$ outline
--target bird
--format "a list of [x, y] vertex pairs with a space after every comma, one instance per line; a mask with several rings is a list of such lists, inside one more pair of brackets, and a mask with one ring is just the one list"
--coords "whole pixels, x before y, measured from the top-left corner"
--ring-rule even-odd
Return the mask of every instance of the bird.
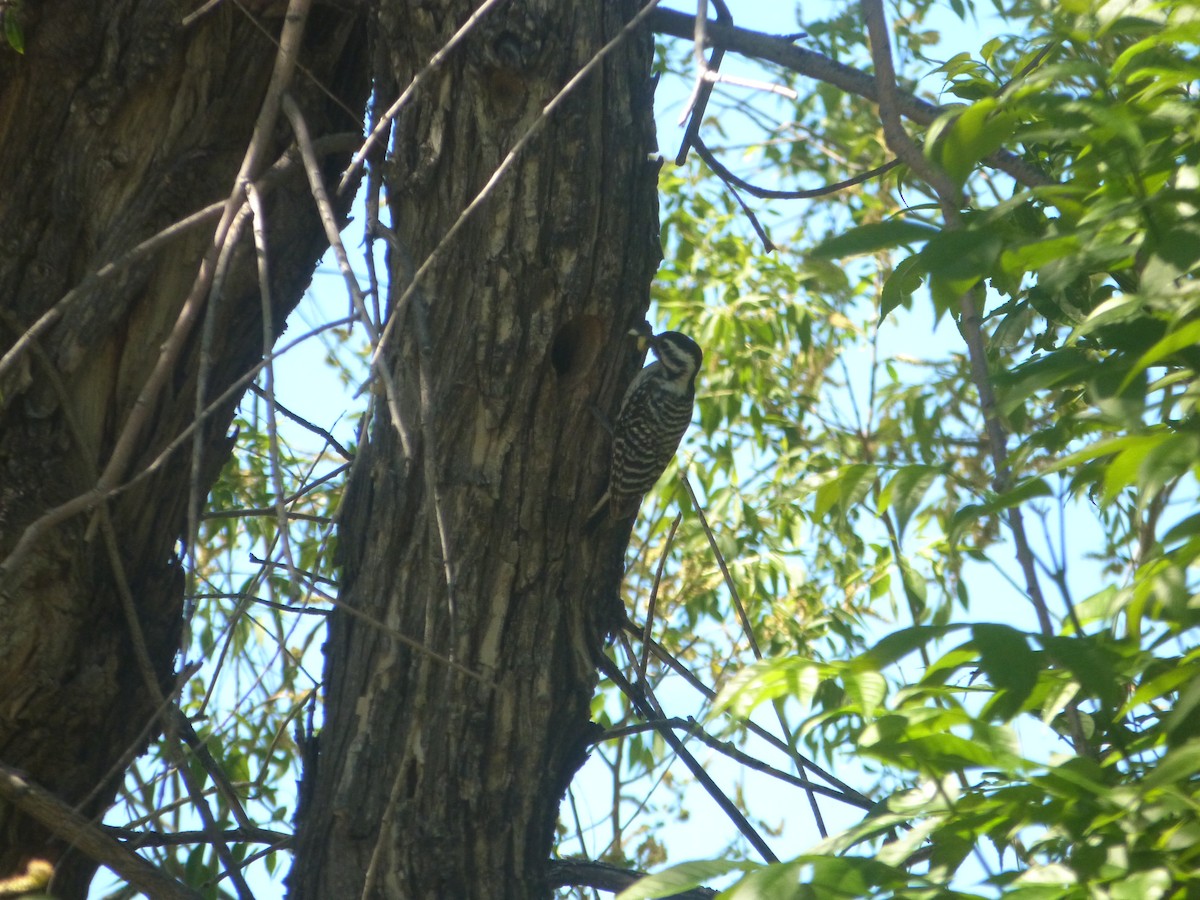
[[606, 506], [610, 520], [636, 516], [644, 494], [654, 486], [672, 459], [692, 417], [696, 377], [703, 361], [703, 352], [697, 343], [685, 334], [675, 331], [647, 335], [635, 329], [634, 334], [647, 341], [658, 360], [639, 371], [625, 392], [612, 432], [612, 452], [608, 488], [589, 514], [587, 525], [592, 528], [603, 518]]

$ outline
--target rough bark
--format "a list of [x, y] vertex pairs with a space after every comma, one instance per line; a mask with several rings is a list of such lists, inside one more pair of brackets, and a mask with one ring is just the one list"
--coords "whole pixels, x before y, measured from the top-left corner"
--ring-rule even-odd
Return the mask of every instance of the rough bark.
[[[397, 388], [398, 423], [380, 401], [359, 454], [342, 513], [343, 586], [327, 644], [325, 724], [307, 769], [291, 897], [523, 898], [547, 895], [546, 867], [561, 797], [590, 744], [589, 703], [596, 679], [592, 656], [613, 620], [627, 530], [583, 534], [584, 518], [603, 487], [608, 438], [590, 407], [609, 410], [638, 363], [625, 330], [642, 320], [659, 255], [648, 33], [640, 32], [622, 44], [561, 108], [484, 205], [439, 257], [410, 305], [396, 312], [412, 266], [424, 260], [552, 97], [636, 13], [636, 2], [529, 0], [496, 11], [435, 75], [401, 116], [387, 180], [395, 235], [389, 308], [399, 319], [385, 359]], [[384, 3], [378, 28], [395, 84], [404, 85], [469, 15], [474, 2]], [[393, 637], [404, 634], [475, 673], [477, 679]]]
[[[26, 54], [0, 49], [0, 354], [82, 280], [175, 220], [229, 195], [272, 69], [284, 6], [269, 3], [223, 4], [187, 28], [181, 21], [198, 4], [161, 0], [51, 0], [23, 4]], [[156, 692], [169, 692], [181, 621], [182, 573], [179, 556], [192, 468], [187, 443], [163, 468], [109, 502], [117, 549], [158, 689], [152, 689], [138, 669], [130, 622], [118, 595], [119, 578], [100, 529], [85, 538], [91, 514], [75, 515], [45, 532], [28, 555], [0, 572], [0, 760], [92, 817], [110, 804], [127, 758], [155, 732]], [[94, 485], [189, 291], [214, 229], [209, 221], [59, 306], [61, 314], [0, 382], [0, 560], [7, 558], [31, 522]], [[315, 134], [357, 131], [367, 88], [363, 23], [345, 7], [313, 10], [302, 61], [309, 73], [293, 88]], [[300, 169], [268, 192], [276, 325], [278, 329], [307, 284], [324, 242]], [[222, 295], [211, 309], [215, 349], [204, 395], [214, 398], [261, 357], [262, 329], [251, 247], [246, 238]], [[56, 897], [84, 896], [95, 865], [5, 804], [0, 804], [0, 876], [21, 871], [30, 857], [60, 862], [53, 888]], [[133, 478], [187, 427], [192, 418], [200, 343], [193, 333], [158, 399], [125, 477]], [[198, 483], [204, 493], [226, 457], [234, 397], [208, 419]], [[282, 154], [291, 137], [282, 121], [269, 153]]]

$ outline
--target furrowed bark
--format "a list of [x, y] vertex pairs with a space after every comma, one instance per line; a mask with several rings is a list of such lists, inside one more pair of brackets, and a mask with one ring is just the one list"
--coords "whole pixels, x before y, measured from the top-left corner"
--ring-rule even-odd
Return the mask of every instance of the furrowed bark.
[[[117, 0], [107, 4], [63, 0], [21, 4], [26, 53], [0, 53], [0, 357], [51, 308], [59, 311], [0, 379], [0, 559], [7, 558], [28, 527], [58, 505], [88, 491], [105, 466], [211, 241], [213, 222], [194, 227], [60, 304], [82, 280], [189, 213], [229, 196], [272, 70], [284, 7], [274, 3], [224, 4], [186, 27], [181, 23], [194, 4], [159, 0]], [[152, 691], [138, 667], [130, 622], [117, 593], [118, 579], [101, 532], [85, 540], [90, 514], [75, 515], [45, 530], [27, 554], [0, 574], [0, 759], [87, 816], [98, 817], [109, 806], [123, 772], [117, 764], [156, 733], [157, 692], [170, 693], [181, 624], [183, 576], [179, 554], [192, 475], [188, 442], [166, 466], [109, 502], [116, 544], [158, 689]], [[309, 19], [302, 62], [309, 74], [293, 87], [315, 133], [357, 132], [367, 88], [363, 22], [351, 11], [318, 6]], [[273, 246], [275, 322], [279, 328], [306, 286], [325, 242], [301, 170], [268, 192], [268, 228]], [[247, 234], [214, 312], [215, 353], [204, 396], [214, 398], [261, 358], [261, 316], [252, 253]], [[96, 865], [49, 830], [0, 803], [0, 877], [22, 870], [27, 859], [46, 859], [59, 865], [52, 888], [56, 897], [83, 897]], [[126, 477], [134, 477], [192, 422], [199, 342], [195, 329], [153, 408]], [[206, 492], [231, 447], [225, 436], [237, 396], [205, 422], [199, 489]], [[273, 160], [291, 140], [282, 121], [268, 147]]]
[[[292, 897], [532, 897], [548, 895], [547, 866], [561, 796], [589, 747], [595, 651], [619, 617], [620, 562], [629, 531], [584, 535], [583, 519], [603, 488], [609, 439], [590, 406], [610, 411], [639, 363], [625, 331], [643, 319], [659, 253], [648, 31], [624, 39], [558, 110], [433, 264], [401, 310], [382, 358], [398, 390], [391, 408], [380, 399], [360, 450], [342, 514], [343, 585], [327, 648], [325, 724], [307, 770]], [[387, 178], [393, 235], [391, 311], [412, 276], [562, 86], [638, 12], [634, 2], [532, 0], [493, 11], [430, 78], [397, 119]], [[394, 2], [381, 6], [379, 27], [394, 83], [402, 88], [471, 14], [470, 1], [431, 5]], [[390, 628], [476, 674], [471, 675], [390, 636]]]

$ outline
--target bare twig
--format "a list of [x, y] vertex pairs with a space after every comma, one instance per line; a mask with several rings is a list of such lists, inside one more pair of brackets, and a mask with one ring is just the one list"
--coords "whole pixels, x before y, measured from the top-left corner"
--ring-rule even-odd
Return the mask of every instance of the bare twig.
[[[624, 869], [602, 862], [577, 859], [557, 859], [549, 861], [545, 886], [552, 888], [583, 886], [614, 893], [624, 890], [643, 877], [645, 873]], [[712, 900], [718, 895], [716, 890], [700, 887], [670, 895], [673, 900]]]
[[[744, 719], [738, 721], [746, 730], [760, 738], [785, 754], [798, 755], [807, 771], [811, 772], [844, 793], [848, 797], [859, 799], [846, 801], [869, 809], [874, 803], [867, 797], [802, 755], [796, 753], [795, 748], [751, 720]], [[660, 644], [652, 640], [649, 645], [656, 657], [665, 665], [678, 674], [692, 687], [710, 702], [716, 699], [717, 694]], [[636, 634], [640, 632], [633, 623], [628, 623], [625, 628]]]
[[[263, 356], [265, 363], [263, 371], [269, 460], [267, 467], [275, 497], [274, 506], [278, 541], [291, 578], [296, 581], [296, 566], [291, 547], [287, 505], [283, 481], [283, 465], [279, 442], [275, 401], [274, 363], [271, 354], [274, 341], [273, 315], [265, 211], [260, 195], [251, 181], [246, 186], [247, 201], [253, 213], [253, 230], [260, 290], [262, 320], [261, 325]], [[285, 96], [285, 102], [291, 99]]]
[[890, 38], [882, 6], [882, 0], [861, 0], [861, 7], [869, 35], [871, 52], [875, 69], [876, 97], [887, 146], [893, 153], [932, 188], [941, 205], [948, 224], [955, 226], [959, 223], [962, 192], [946, 173], [926, 158], [904, 129], [901, 119], [899, 99], [900, 93], [896, 83], [890, 47]]
[[661, 732], [665, 729], [686, 731], [689, 737], [695, 737], [707, 746], [747, 767], [797, 787], [809, 789], [828, 797], [865, 810], [873, 809], [877, 804], [860, 794], [845, 792], [835, 788], [812, 784], [801, 777], [779, 769], [737, 748], [730, 742], [721, 740], [709, 734], [691, 717], [684, 718], [675, 717], [641, 722], [637, 724], [608, 730], [597, 736], [594, 742], [599, 743], [650, 730]]
[[[738, 830], [764, 859], [770, 863], [779, 862], [778, 858], [737, 807], [716, 784], [695, 758], [686, 748], [683, 742], [672, 730], [668, 729], [660, 732], [663, 738], [672, 748], [679, 758], [722, 810]], [[622, 675], [618, 666], [605, 656], [601, 655], [598, 661], [601, 670], [631, 702], [645, 720], [654, 720], [660, 718], [649, 705], [643, 693]]]
[[[84, 277], [31, 325], [22, 331], [17, 339], [0, 360], [0, 380], [4, 377], [21, 357], [29, 350], [31, 343], [55, 323], [81, 298], [98, 286], [123, 272], [133, 265], [144, 260], [161, 248], [198, 227], [219, 218], [225, 209], [228, 201], [222, 200], [202, 208], [155, 233], [116, 259], [106, 263]], [[289, 152], [276, 161], [258, 182], [261, 189], [273, 187], [293, 171], [296, 165], [295, 155]], [[357, 135], [340, 134], [327, 136], [314, 142], [320, 155], [353, 149], [357, 144]]]
[[637, 672], [639, 684], [644, 682], [650, 653], [649, 646], [655, 614], [657, 599], [662, 576], [674, 537], [682, 519], [682, 513], [678, 513], [673, 521], [663, 546], [648, 602], [645, 625], [642, 637], [643, 650], [639, 663]]
[[709, 147], [700, 139], [696, 139], [694, 145], [698, 155], [721, 180], [732, 187], [738, 187], [761, 199], [811, 199], [829, 195], [850, 187], [860, 184], [885, 173], [899, 165], [900, 161], [895, 159], [845, 180], [813, 189], [788, 191], [763, 188], [740, 178], [717, 160]]
[[[794, 46], [788, 39], [711, 21], [706, 24], [707, 39], [712, 46], [736, 51], [746, 56], [776, 63], [798, 73], [830, 84], [852, 94], [874, 101], [878, 101], [875, 80], [872, 76], [813, 51]], [[1005, 172], [1025, 187], [1047, 186], [1055, 183], [1047, 175], [1008, 151], [997, 151], [986, 158], [986, 164]], [[667, 9], [657, 9], [648, 21], [648, 26], [656, 32], [686, 39], [694, 36], [694, 19], [693, 15]], [[896, 100], [899, 113], [915, 123], [930, 125], [947, 110], [904, 92], [897, 92]]]
[[166, 900], [200, 900], [200, 895], [185, 885], [171, 878], [119, 842], [103, 828], [72, 809], [49, 791], [34, 783], [17, 770], [0, 763], [0, 797], [63, 839], [91, 859], [110, 869], [130, 885], [149, 896]]
[[[219, 838], [222, 830], [218, 828], [199, 779], [190, 766], [180, 759], [177, 769], [191, 800], [191, 807], [199, 817], [204, 826], [205, 832], [211, 836], [211, 842], [225, 872], [233, 881], [239, 900], [254, 900], [254, 896], [243, 876], [239, 864], [234, 859], [227, 843]], [[227, 798], [233, 799], [233, 809], [241, 810], [240, 799], [231, 791]], [[221, 772], [221, 780], [213, 780], [219, 790], [228, 783]], [[187, 721], [185, 716], [179, 711], [178, 720]], [[220, 772], [219, 766], [213, 761], [214, 771]], [[244, 809], [240, 814], [245, 817]]]
[[244, 201], [245, 183], [260, 172], [262, 157], [272, 137], [282, 95], [292, 77], [311, 0], [289, 0], [275, 65], [254, 130], [210, 248], [201, 264], [195, 283], [162, 347], [157, 361], [134, 403], [95, 489], [102, 496], [119, 483], [142, 440], [142, 435], [160, 393], [175, 365], [194, 324], [205, 304], [221, 252], [227, 250], [234, 220]]
[[760, 661], [763, 657], [739, 593], [715, 538], [703, 509], [685, 472], [682, 468], [678, 474], [691, 500], [723, 577], [726, 587], [729, 592], [741, 625], [755, 659]]
[[[216, 398], [151, 462], [127, 481], [102, 493], [94, 487], [48, 511], [27, 527], [8, 556], [0, 562], [0, 586], [9, 590], [15, 589], [15, 580], [27, 555], [38, 543], [47, 530], [77, 514], [91, 509], [104, 500], [109, 499], [131, 488], [161, 469], [191, 438], [197, 428], [234, 396], [245, 389], [265, 364], [265, 360], [255, 364]], [[324, 325], [296, 339], [271, 355], [280, 356], [322, 330], [349, 323], [345, 320], [338, 320]]]
[[[737, 190], [732, 184], [726, 183], [727, 189], [731, 192], [750, 222], [753, 229], [762, 242], [764, 252], [772, 252], [777, 248], [756, 216]], [[696, 142], [697, 151], [702, 143], [697, 137]]]
[[[212, 842], [214, 835], [201, 831], [155, 832], [133, 828], [104, 826], [104, 831], [135, 848], [142, 847], [173, 846], [208, 843]], [[218, 833], [215, 837], [228, 843], [255, 843], [270, 844], [276, 849], [282, 849], [290, 846], [294, 836], [287, 833], [272, 831], [254, 826], [250, 828], [227, 829]]]
[[340, 228], [323, 181], [319, 159], [314, 148], [314, 143], [301, 110], [293, 98], [286, 93], [282, 100], [282, 108], [290, 123], [297, 140], [311, 192], [328, 242], [333, 251], [354, 307], [358, 312], [373, 342], [377, 339], [378, 335], [370, 316], [366, 313], [365, 298], [354, 272], [340, 234]]
[[[286, 406], [276, 400], [274, 404], [277, 412], [303, 428], [319, 436], [335, 449], [342, 458], [348, 461], [354, 459], [354, 454], [335, 438], [329, 431], [301, 416]], [[262, 399], [266, 399], [266, 393], [256, 385], [251, 384], [249, 390]]]
[[794, 100], [798, 98], [798, 93], [792, 89], [775, 83], [712, 71], [706, 71], [702, 77], [705, 82], [713, 84], [720, 83], [729, 84], [735, 86], [748, 88], [768, 93], [773, 93]]
[[[691, 113], [691, 118], [685, 130], [685, 134], [675, 161], [676, 165], [683, 165], [686, 160], [688, 151], [697, 139], [704, 113], [714, 85], [702, 76], [707, 72], [717, 72], [726, 51], [721, 47], [715, 47], [707, 62], [704, 57], [707, 23], [707, 0], [700, 0], [697, 5], [693, 35], [693, 51], [698, 68], [697, 80], [691, 96], [685, 106], [681, 122]], [[713, 0], [717, 13], [717, 21], [732, 26], [732, 17], [724, 0]]]

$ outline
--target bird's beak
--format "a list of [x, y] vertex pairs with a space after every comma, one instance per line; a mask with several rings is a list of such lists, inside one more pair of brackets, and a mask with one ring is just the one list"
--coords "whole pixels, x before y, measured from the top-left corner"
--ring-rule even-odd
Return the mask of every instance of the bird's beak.
[[640, 325], [630, 329], [627, 333], [630, 336], [636, 338], [638, 351], [643, 353], [649, 348], [655, 348], [657, 351], [657, 341], [652, 328], [648, 322], [644, 322]]

